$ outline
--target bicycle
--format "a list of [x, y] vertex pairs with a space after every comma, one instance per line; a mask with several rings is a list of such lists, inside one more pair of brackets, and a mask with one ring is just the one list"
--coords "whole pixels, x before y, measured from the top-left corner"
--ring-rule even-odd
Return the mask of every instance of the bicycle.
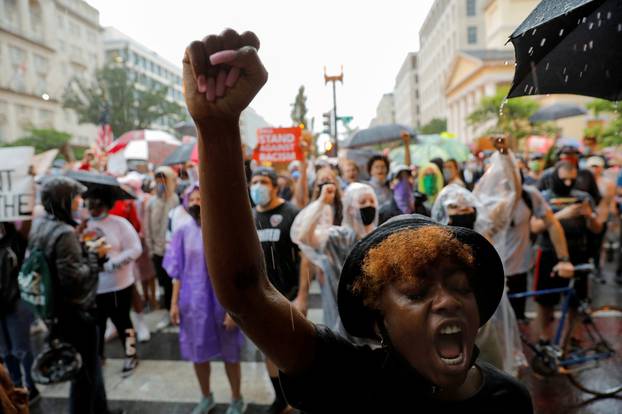
[[[565, 334], [564, 329], [566, 325], [571, 301], [576, 296], [573, 278], [567, 287], [523, 292], [508, 295], [509, 298], [524, 298], [558, 293], [563, 296], [561, 316], [553, 340], [550, 344], [534, 344], [521, 334], [522, 341], [535, 353], [530, 365], [537, 374], [546, 377], [558, 374], [566, 376], [573, 385], [582, 391], [600, 397], [612, 396], [622, 391], [622, 347], [607, 339], [601, 332], [616, 332], [622, 336], [622, 308], [614, 306], [591, 307], [589, 301], [582, 301], [577, 310], [577, 315]], [[575, 272], [591, 272], [594, 268], [592, 264], [575, 265]]]

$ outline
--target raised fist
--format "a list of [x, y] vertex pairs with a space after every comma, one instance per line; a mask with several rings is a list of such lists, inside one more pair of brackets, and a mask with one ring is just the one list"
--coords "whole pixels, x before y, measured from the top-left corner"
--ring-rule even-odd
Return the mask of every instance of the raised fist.
[[257, 54], [259, 43], [257, 36], [251, 32], [238, 33], [231, 29], [227, 29], [219, 35], [209, 35], [201, 41], [193, 41], [186, 49], [183, 61], [183, 90], [188, 109], [193, 119], [197, 122], [208, 119], [236, 119], [239, 115], [249, 104], [267, 80], [268, 75]]

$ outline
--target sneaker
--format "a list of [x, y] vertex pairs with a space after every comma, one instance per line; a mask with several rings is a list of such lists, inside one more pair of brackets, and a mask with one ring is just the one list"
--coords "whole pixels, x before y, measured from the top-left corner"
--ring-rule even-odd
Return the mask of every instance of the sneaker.
[[41, 399], [41, 395], [36, 387], [34, 387], [29, 389], [28, 398], [29, 402], [29, 406], [31, 407], [38, 403]]
[[136, 335], [138, 342], [143, 343], [148, 342], [151, 338], [150, 332], [148, 327], [144, 320], [143, 314], [137, 314], [132, 311], [130, 315], [132, 322], [136, 330]]
[[47, 333], [48, 329], [45, 323], [40, 319], [38, 318], [31, 324], [30, 329], [30, 333], [31, 335], [35, 335], [39, 333]]
[[125, 358], [121, 374], [123, 378], [126, 378], [132, 375], [134, 371], [138, 365], [139, 361], [137, 356], [130, 356], [132, 357], [127, 357]]
[[160, 322], [157, 323], [156, 328], [157, 331], [160, 331], [166, 328], [171, 325], [170, 317], [168, 312], [166, 312], [163, 318]]
[[215, 399], [214, 401], [213, 393], [211, 393], [207, 396], [203, 398], [199, 404], [195, 407], [191, 413], [192, 414], [206, 414], [216, 406]]
[[232, 401], [228, 407], [225, 414], [241, 414], [243, 413], [245, 408], [245, 404], [243, 398], [241, 398], [236, 400], [232, 400]]
[[106, 343], [107, 342], [117, 337], [118, 335], [116, 328], [110, 319], [109, 321], [108, 319], [104, 336], [105, 338]]

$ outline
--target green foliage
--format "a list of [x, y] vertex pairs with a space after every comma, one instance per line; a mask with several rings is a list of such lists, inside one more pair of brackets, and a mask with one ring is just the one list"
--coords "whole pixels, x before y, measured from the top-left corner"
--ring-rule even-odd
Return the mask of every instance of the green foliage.
[[541, 124], [531, 125], [528, 118], [535, 113], [539, 108], [539, 104], [531, 98], [514, 98], [506, 100], [508, 88], [499, 88], [497, 92], [494, 96], [484, 97], [475, 111], [470, 114], [467, 119], [469, 124], [475, 126], [479, 126], [490, 123], [495, 125], [486, 132], [491, 133], [501, 133], [517, 140], [524, 137], [534, 134], [545, 134], [555, 132], [556, 128], [550, 124]]
[[430, 122], [425, 125], [421, 127], [421, 134], [439, 134], [443, 132], [447, 131], [447, 119], [433, 118]]
[[107, 66], [97, 71], [95, 81], [89, 84], [79, 79], [75, 79], [67, 86], [63, 98], [63, 107], [76, 111], [80, 123], [98, 124], [104, 111], [108, 109], [108, 119], [114, 134], [118, 136], [130, 130], [143, 129], [149, 128], [155, 122], [164, 116], [170, 118], [169, 127], [186, 118], [185, 112], [182, 106], [166, 99], [168, 90], [166, 86], [158, 84], [147, 85], [145, 80], [142, 87], [137, 87], [137, 81], [123, 67]]
[[608, 123], [590, 128], [587, 128], [584, 132], [586, 136], [594, 136], [600, 144], [604, 147], [622, 145], [622, 115], [618, 107], [618, 102], [614, 102], [601, 99], [595, 99], [587, 104], [587, 108], [593, 112], [596, 118], [605, 113], [613, 115], [612, 116]]
[[52, 149], [60, 149], [67, 145], [71, 137], [70, 134], [52, 129], [38, 129], [34, 128], [29, 130], [28, 135], [11, 142], [2, 145], [6, 147], [11, 146], [11, 147], [18, 146], [31, 146], [35, 148], [35, 153], [43, 152]]
[[307, 114], [308, 112], [306, 104], [307, 98], [305, 95], [305, 89], [304, 85], [300, 86], [294, 102], [291, 104], [292, 108], [290, 116], [294, 125], [304, 124], [308, 130], [309, 126], [307, 119]]

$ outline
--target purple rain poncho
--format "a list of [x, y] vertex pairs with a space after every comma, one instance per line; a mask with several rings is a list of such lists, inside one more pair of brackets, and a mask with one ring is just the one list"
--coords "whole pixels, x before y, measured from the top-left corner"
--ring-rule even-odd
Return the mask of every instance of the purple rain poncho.
[[223, 323], [226, 312], [217, 300], [209, 277], [205, 260], [200, 226], [192, 219], [176, 231], [164, 257], [163, 266], [171, 277], [180, 281], [181, 285], [179, 300], [180, 320], [180, 332], [179, 336], [181, 356], [185, 359], [197, 363], [221, 359], [228, 363], [239, 362], [241, 349], [244, 341], [241, 331], [237, 328], [232, 331], [225, 330]]

